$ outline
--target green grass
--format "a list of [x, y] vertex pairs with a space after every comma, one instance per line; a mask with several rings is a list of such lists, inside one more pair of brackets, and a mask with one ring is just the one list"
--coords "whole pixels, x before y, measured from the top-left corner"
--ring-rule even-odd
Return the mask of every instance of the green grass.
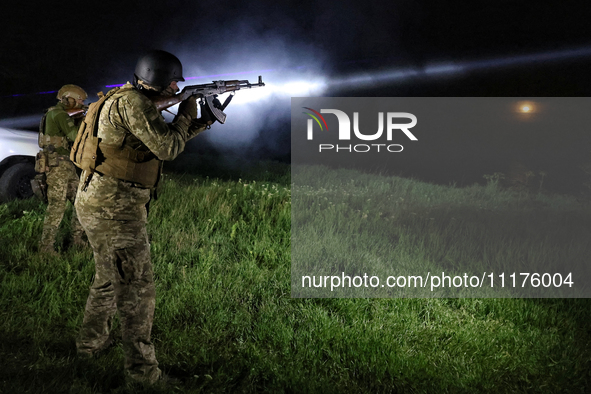
[[[399, 296], [510, 297], [517, 294], [530, 297], [591, 297], [591, 288], [582, 286], [591, 275], [587, 259], [591, 252], [591, 207], [567, 196], [519, 193], [499, 189], [495, 182], [463, 188], [430, 184], [403, 178], [364, 174], [351, 170], [329, 170], [323, 166], [294, 168], [293, 177], [292, 263], [293, 295], [322, 297], [353, 296], [387, 297], [394, 294]], [[461, 276], [465, 273], [482, 278], [483, 274], [495, 273], [497, 288], [441, 289], [435, 294], [428, 289], [362, 288], [341, 288], [334, 291], [324, 288], [302, 288], [301, 277], [305, 275], [377, 275], [383, 284], [388, 276], [422, 275], [425, 279], [429, 273]], [[564, 280], [569, 276], [575, 284], [569, 294], [570, 287], [521, 286], [525, 277], [519, 273], [561, 274]], [[515, 287], [500, 289], [499, 273], [505, 273], [505, 286], [509, 281], [509, 275], [516, 272]]]
[[[289, 166], [271, 163], [254, 168], [193, 170], [189, 175], [166, 174], [159, 199], [150, 208], [149, 227], [157, 289], [157, 302], [153, 333], [158, 360], [164, 370], [184, 380], [178, 389], [147, 392], [366, 392], [443, 393], [588, 392], [591, 388], [591, 301], [585, 299], [414, 298], [374, 299], [369, 298], [291, 299], [290, 257], [291, 193]], [[0, 205], [0, 357], [0, 393], [118, 393], [135, 392], [124, 387], [123, 356], [119, 341], [101, 357], [88, 361], [76, 359], [74, 343], [93, 273], [92, 250], [75, 250], [68, 247], [67, 227], [59, 235], [57, 245], [63, 250], [60, 257], [47, 257], [36, 253], [45, 207], [32, 199]], [[338, 175], [357, 184], [347, 190], [361, 193], [364, 188], [382, 188], [385, 194], [392, 193], [388, 181], [401, 192], [383, 206], [390, 223], [401, 223], [407, 234], [407, 250], [423, 244], [422, 261], [437, 264], [436, 233], [445, 241], [454, 229], [440, 226], [437, 218], [428, 239], [414, 236], [430, 218], [453, 214], [463, 224], [480, 211], [486, 220], [509, 209], [516, 215], [513, 222], [509, 213], [499, 221], [507, 226], [518, 226], [528, 211], [550, 210], [546, 220], [560, 222], [563, 213], [572, 225], [583, 226], [580, 207], [566, 198], [505, 195], [492, 187], [446, 188], [398, 178], [373, 178], [356, 172]], [[350, 225], [357, 231], [377, 208], [362, 195], [348, 200], [360, 219]], [[324, 169], [309, 169], [319, 183], [306, 185], [324, 201], [322, 176], [330, 174]], [[477, 257], [487, 249], [483, 247], [452, 252]], [[447, 207], [438, 216], [432, 216], [439, 206]], [[176, 165], [186, 170], [190, 159]]]

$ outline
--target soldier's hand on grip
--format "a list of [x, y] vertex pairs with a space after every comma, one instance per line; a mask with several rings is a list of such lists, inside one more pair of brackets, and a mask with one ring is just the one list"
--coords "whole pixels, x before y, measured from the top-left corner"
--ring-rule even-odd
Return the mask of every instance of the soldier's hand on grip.
[[201, 100], [200, 103], [201, 117], [197, 120], [199, 120], [199, 123], [210, 126], [212, 124], [216, 121], [216, 119], [207, 105], [204, 101], [205, 100]]
[[196, 98], [195, 96], [191, 96], [179, 104], [178, 113], [179, 115], [183, 115], [187, 117], [192, 120], [196, 118], [197, 116], [197, 107]]

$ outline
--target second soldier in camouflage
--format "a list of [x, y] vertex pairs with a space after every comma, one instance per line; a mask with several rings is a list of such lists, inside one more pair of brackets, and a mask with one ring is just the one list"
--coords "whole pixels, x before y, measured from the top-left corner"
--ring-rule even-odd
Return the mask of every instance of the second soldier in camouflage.
[[[74, 120], [66, 111], [83, 108], [87, 93], [77, 85], [64, 85], [59, 91], [57, 97], [59, 101], [56, 106], [49, 108], [42, 120], [40, 126], [39, 145], [42, 149], [37, 164], [37, 171], [46, 173], [48, 207], [47, 206], [42, 235], [39, 247], [42, 252], [50, 254], [55, 254], [54, 245], [58, 229], [66, 210], [68, 201], [74, 203], [79, 180], [74, 164], [70, 160], [70, 148], [77, 135], [78, 128]], [[74, 211], [72, 215], [71, 226], [73, 239], [73, 243], [80, 246], [84, 245], [83, 236], [83, 230]]]

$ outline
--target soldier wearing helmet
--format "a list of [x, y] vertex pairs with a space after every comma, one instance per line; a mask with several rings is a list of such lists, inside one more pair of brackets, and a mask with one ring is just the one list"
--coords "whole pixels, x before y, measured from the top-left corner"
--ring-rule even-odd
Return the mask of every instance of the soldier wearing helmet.
[[160, 95], [172, 94], [176, 93], [176, 83], [180, 81], [185, 81], [182, 75], [182, 65], [176, 56], [164, 51], [152, 51], [139, 59], [135, 69], [134, 78], [134, 85], [141, 91], [148, 95], [156, 93]]
[[[39, 136], [39, 145], [42, 150], [38, 155], [36, 166], [37, 172], [45, 174], [47, 189], [47, 206], [42, 235], [39, 247], [42, 252], [50, 254], [55, 254], [54, 244], [59, 226], [64, 216], [68, 201], [74, 203], [79, 180], [75, 167], [69, 158], [71, 146], [77, 135], [78, 127], [73, 118], [68, 115], [68, 110], [83, 108], [87, 95], [83, 89], [76, 85], [69, 84], [63, 86], [57, 93], [58, 104], [48, 109], [41, 122]], [[74, 209], [72, 217], [71, 226], [74, 245], [83, 246], [83, 230], [78, 220]]]
[[68, 84], [63, 86], [57, 93], [57, 99], [66, 107], [70, 109], [73, 108], [81, 108], [84, 106], [84, 102], [88, 97], [86, 92], [80, 87], [72, 84]]
[[[78, 215], [94, 251], [96, 275], [90, 288], [81, 329], [76, 342], [78, 355], [90, 358], [111, 344], [111, 325], [116, 312], [120, 316], [126, 375], [132, 380], [152, 384], [163, 378], [150, 337], [155, 305], [155, 289], [148, 237], [146, 229], [147, 207], [159, 178], [163, 160], [172, 160], [184, 150], [186, 142], [206, 128], [205, 122], [197, 118], [196, 99], [192, 97], [180, 103], [177, 116], [167, 124], [149, 97], [156, 95], [171, 95], [178, 91], [177, 82], [183, 81], [181, 61], [166, 51], [153, 51], [138, 59], [133, 84], [128, 83], [107, 93], [102, 104], [90, 107], [85, 120], [87, 131], [98, 138], [95, 146], [75, 149], [72, 154], [76, 163], [92, 163], [87, 165], [79, 164], [83, 170], [76, 203]], [[86, 151], [97, 152], [88, 156]]]

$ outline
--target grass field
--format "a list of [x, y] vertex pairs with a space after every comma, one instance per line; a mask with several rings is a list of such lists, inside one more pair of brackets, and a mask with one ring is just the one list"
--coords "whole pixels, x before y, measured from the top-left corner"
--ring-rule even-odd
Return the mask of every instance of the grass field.
[[[591, 253], [591, 209], [588, 203], [569, 196], [504, 190], [499, 187], [497, 178], [490, 178], [487, 186], [475, 185], [463, 188], [446, 185], [436, 185], [398, 177], [367, 174], [345, 169], [330, 169], [320, 166], [298, 166], [292, 170], [292, 294], [309, 297], [388, 297], [392, 296], [419, 297], [511, 297], [520, 296], [541, 298], [560, 297], [591, 297], [589, 257]], [[337, 286], [344, 275], [361, 277], [365, 274], [376, 277], [375, 288], [368, 284], [333, 288], [320, 285], [320, 278], [333, 278]], [[424, 288], [385, 286], [385, 279], [390, 275], [399, 278], [422, 275]], [[443, 288], [442, 271], [447, 277], [472, 278], [470, 286], [465, 278], [461, 287], [452, 286], [449, 278]], [[314, 283], [308, 279], [302, 287], [302, 277], [315, 277]], [[439, 277], [439, 281], [427, 279], [428, 274]], [[491, 288], [492, 278], [496, 284]], [[501, 288], [501, 273], [504, 283]]]
[[[211, 168], [202, 162], [200, 169], [183, 175], [166, 173], [159, 199], [151, 205], [149, 223], [158, 299], [152, 336], [161, 368], [182, 380], [182, 386], [160, 392], [270, 392], [475, 393], [565, 392], [582, 393], [591, 391], [591, 302], [587, 299], [408, 298], [291, 298], [290, 252], [291, 186], [289, 165], [270, 163], [251, 168]], [[121, 393], [134, 392], [124, 386], [123, 356], [119, 341], [101, 357], [89, 361], [77, 359], [74, 344], [93, 272], [92, 251], [69, 249], [65, 227], [56, 244], [63, 250], [59, 257], [40, 256], [37, 249], [45, 207], [34, 199], [0, 205], [0, 393]], [[389, 222], [402, 223], [408, 234], [418, 234], [429, 216], [418, 221], [401, 213], [407, 210], [424, 216], [420, 209], [452, 203], [456, 220], [470, 224], [469, 215], [461, 216], [463, 206], [470, 213], [478, 203], [516, 208], [502, 219], [505, 227], [523, 227], [521, 213], [539, 209], [549, 212], [546, 219], [560, 223], [562, 217], [584, 229], [586, 210], [567, 198], [549, 197], [523, 198], [480, 185], [460, 190], [393, 178], [382, 182], [405, 183], [412, 199], [400, 200], [388, 213]], [[409, 235], [408, 245], [422, 245], [423, 256], [438, 256], [435, 239], [450, 239], [451, 230], [436, 223], [430, 230], [431, 243], [419, 242], [425, 238]], [[375, 179], [351, 173], [346, 175], [364, 189]], [[475, 248], [453, 253], [476, 256], [484, 250]], [[179, 161], [169, 168], [186, 171], [189, 161]], [[368, 219], [376, 206], [360, 206], [368, 212]], [[426, 258], [437, 263], [446, 259]]]

